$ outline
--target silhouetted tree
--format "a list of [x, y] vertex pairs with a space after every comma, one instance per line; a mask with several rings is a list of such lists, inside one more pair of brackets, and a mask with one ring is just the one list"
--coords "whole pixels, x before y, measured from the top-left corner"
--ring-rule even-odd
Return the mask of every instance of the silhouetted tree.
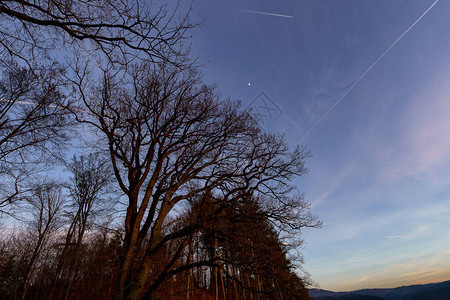
[[[74, 83], [78, 82], [77, 71], [84, 70], [83, 79], [89, 76], [89, 80], [95, 81], [93, 74], [97, 68], [107, 68], [117, 74], [126, 69], [129, 63], [136, 60], [163, 61], [180, 66], [189, 65], [189, 47], [185, 47], [186, 31], [195, 26], [189, 19], [190, 6], [182, 7], [179, 2], [173, 5], [155, 4], [144, 1], [98, 0], [89, 1], [71, 0], [43, 0], [31, 1], [14, 0], [12, 1], [0, 1], [0, 62], [2, 70], [0, 77], [0, 182], [0, 189], [4, 191], [0, 199], [0, 210], [7, 211], [10, 203], [22, 193], [32, 169], [37, 169], [31, 162], [41, 162], [43, 153], [56, 155], [55, 146], [63, 146], [62, 140], [67, 132], [67, 113], [77, 109], [73, 102], [77, 101], [77, 96], [74, 92]], [[24, 157], [24, 153], [33, 155]]]
[[52, 236], [55, 232], [60, 224], [61, 216], [61, 210], [63, 205], [64, 199], [59, 185], [53, 182], [43, 182], [45, 183], [36, 184], [28, 198], [30, 206], [30, 212], [32, 216], [27, 231], [27, 238], [23, 240], [27, 243], [26, 251], [21, 259], [22, 268], [20, 291], [24, 300], [28, 288], [35, 279], [37, 266], [42, 254], [46, 249]]
[[[196, 195], [209, 191], [222, 194], [223, 202], [232, 202], [246, 194], [259, 193], [267, 195], [263, 205], [272, 210], [273, 220], [278, 226], [299, 227], [303, 223], [285, 223], [294, 216], [290, 214], [277, 214], [277, 209], [286, 206], [295, 207], [296, 199], [285, 195], [293, 188], [287, 184], [290, 178], [305, 174], [304, 160], [309, 154], [300, 148], [290, 152], [283, 139], [260, 131], [255, 120], [235, 102], [220, 100], [213, 88], [201, 84], [198, 74], [193, 69], [185, 70], [165, 64], [143, 64], [134, 66], [119, 83], [106, 72], [102, 84], [88, 92], [79, 88], [88, 114], [78, 115], [78, 119], [94, 127], [103, 137], [100, 147], [107, 150], [117, 183], [126, 199], [125, 233], [117, 298], [135, 299], [151, 295], [165, 279], [183, 271], [191, 266], [175, 267], [189, 242], [190, 237], [200, 229], [196, 224], [175, 229], [169, 222], [172, 214]], [[163, 268], [154, 268], [159, 262], [154, 258], [158, 251], [177, 241]]]
[[10, 203], [20, 196], [25, 192], [22, 188], [30, 185], [29, 179], [31, 175], [43, 167], [52, 165], [52, 158], [57, 157], [58, 153], [67, 137], [68, 113], [60, 108], [66, 103], [66, 97], [62, 91], [62, 71], [56, 66], [32, 71], [26, 67], [22, 67], [13, 62], [11, 64], [2, 66], [0, 74], [0, 191], [0, 210], [7, 210]]
[[56, 272], [55, 285], [61, 277], [64, 277], [63, 283], [66, 287], [66, 299], [70, 290], [72, 282], [78, 271], [80, 257], [79, 253], [82, 246], [84, 236], [87, 230], [92, 229], [93, 221], [96, 218], [100, 218], [102, 213], [105, 213], [104, 209], [109, 208], [110, 210], [113, 206], [105, 207], [106, 197], [108, 193], [107, 189], [111, 176], [105, 162], [100, 160], [95, 154], [83, 155], [78, 158], [74, 157], [68, 166], [68, 170], [72, 173], [71, 181], [68, 187], [71, 202], [68, 206], [68, 220], [70, 224], [67, 231], [63, 248], [61, 252]]
[[[0, 52], [4, 57], [11, 55], [21, 59], [31, 66], [42, 64], [44, 59], [48, 59], [48, 53], [58, 48], [64, 51], [81, 49], [86, 53], [102, 53], [101, 57], [112, 63], [119, 63], [123, 65], [131, 60], [138, 58], [156, 61], [166, 61], [177, 64], [182, 64], [186, 62], [189, 49], [183, 46], [183, 42], [187, 37], [185, 31], [195, 26], [189, 19], [190, 7], [180, 9], [180, 2], [171, 7], [166, 4], [156, 4], [138, 0], [127, 1], [115, 0], [94, 0], [90, 1], [72, 0], [37, 0], [31, 1], [14, 0], [0, 2]], [[34, 59], [39, 58], [40, 62]]]

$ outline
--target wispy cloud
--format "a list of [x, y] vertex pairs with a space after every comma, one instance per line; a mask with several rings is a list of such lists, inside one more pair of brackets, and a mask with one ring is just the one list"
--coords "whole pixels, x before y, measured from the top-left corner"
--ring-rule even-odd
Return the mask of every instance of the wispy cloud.
[[369, 278], [367, 275], [365, 275], [353, 281], [353, 283], [359, 283], [367, 281]]
[[364, 282], [366, 282], [371, 278], [367, 275], [362, 275], [364, 276], [357, 277], [355, 280], [354, 278], [348, 279], [343, 283], [342, 282], [342, 286], [351, 286], [358, 285]]
[[341, 186], [344, 181], [345, 183], [345, 181], [354, 169], [355, 168], [355, 164], [353, 163], [349, 163], [349, 164], [343, 167], [337, 174], [332, 174], [334, 175], [329, 178], [327, 178], [328, 187], [326, 189], [322, 195], [322, 196], [317, 199], [316, 199], [312, 202], [311, 207], [314, 208], [322, 204], [337, 188]]
[[407, 234], [401, 235], [396, 235], [386, 236], [386, 238], [391, 239], [396, 239], [409, 240], [425, 234], [428, 234], [431, 226], [429, 224], [425, 224], [417, 227], [411, 232]]

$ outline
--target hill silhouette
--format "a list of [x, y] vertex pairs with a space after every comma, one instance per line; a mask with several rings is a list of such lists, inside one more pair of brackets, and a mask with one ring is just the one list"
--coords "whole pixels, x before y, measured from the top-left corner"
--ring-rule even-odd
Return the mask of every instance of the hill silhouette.
[[377, 300], [375, 299], [394, 300], [450, 300], [450, 281], [444, 281], [446, 282], [419, 285], [403, 286], [401, 287], [385, 289], [366, 289], [344, 292], [336, 292], [318, 289], [310, 289], [310, 296], [316, 300]]

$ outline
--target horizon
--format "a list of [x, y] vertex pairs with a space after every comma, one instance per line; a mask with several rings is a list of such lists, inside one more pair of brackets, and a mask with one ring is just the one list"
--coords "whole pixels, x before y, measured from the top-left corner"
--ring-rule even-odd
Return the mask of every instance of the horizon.
[[400, 288], [417, 286], [421, 286], [439, 284], [447, 282], [450, 282], [450, 280], [444, 280], [446, 281], [432, 282], [420, 284], [405, 285], [392, 287], [387, 287], [369, 288], [365, 288], [353, 290], [338, 291], [332, 290], [328, 290], [320, 288], [314, 287], [309, 288], [309, 290], [324, 291], [338, 293], [348, 293], [360, 291], [369, 290], [390, 290]]

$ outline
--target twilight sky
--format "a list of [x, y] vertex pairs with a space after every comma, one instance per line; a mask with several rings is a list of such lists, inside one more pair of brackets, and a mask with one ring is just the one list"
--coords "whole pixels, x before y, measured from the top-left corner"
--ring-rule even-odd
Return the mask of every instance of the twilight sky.
[[335, 290], [384, 287], [449, 280], [450, 276], [450, 0], [440, 0], [429, 10], [435, 0], [228, 0], [223, 1], [195, 0], [192, 18], [205, 21], [201, 28], [193, 31], [192, 47], [200, 62], [206, 64], [203, 70], [205, 82], [217, 84], [224, 97], [239, 99], [261, 116], [261, 120], [268, 131], [284, 133], [290, 145], [305, 144], [314, 156], [306, 162], [311, 172], [295, 183], [312, 205], [312, 210], [324, 223], [323, 229], [304, 230], [305, 247], [304, 251], [305, 268], [321, 288]]

